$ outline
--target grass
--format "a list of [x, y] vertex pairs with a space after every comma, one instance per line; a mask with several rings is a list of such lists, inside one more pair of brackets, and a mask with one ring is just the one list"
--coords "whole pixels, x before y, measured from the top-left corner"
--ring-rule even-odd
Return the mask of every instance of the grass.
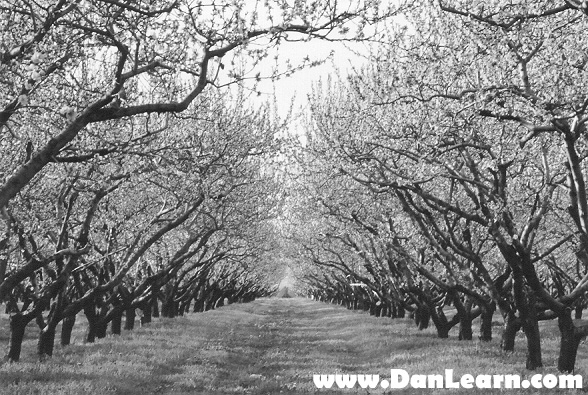
[[[437, 339], [433, 327], [419, 333], [409, 319], [391, 319], [371, 317], [365, 313], [348, 311], [342, 307], [293, 298], [289, 299], [262, 299], [249, 304], [231, 305], [216, 310], [174, 319], [157, 319], [151, 324], [119, 336], [110, 336], [93, 344], [82, 344], [85, 321], [81, 316], [74, 332], [75, 343], [64, 348], [57, 345], [53, 359], [43, 363], [35, 362], [35, 326], [28, 329], [21, 363], [0, 365], [0, 394], [157, 394], [303, 394], [307, 393], [330, 394], [406, 393], [415, 394], [449, 393], [451, 391], [434, 389], [393, 391], [357, 389], [318, 390], [312, 382], [312, 374], [345, 373], [363, 373], [389, 376], [391, 368], [401, 368], [412, 374], [442, 374], [445, 368], [452, 368], [456, 377], [466, 374], [528, 374], [524, 367], [525, 356], [523, 338], [517, 338], [517, 352], [506, 354], [501, 352], [498, 346], [500, 327], [495, 328], [495, 340], [489, 343], [457, 341], [454, 328], [449, 339]], [[555, 367], [559, 337], [555, 322], [542, 323], [543, 358], [545, 367], [537, 373], [556, 373]], [[586, 344], [582, 344], [577, 363], [578, 371], [588, 384], [588, 355]], [[511, 394], [549, 393], [546, 390], [502, 390]], [[499, 393], [499, 390], [454, 390], [450, 393]], [[2, 316], [0, 324], [6, 329], [6, 317]], [[0, 337], [6, 341], [6, 331]]]

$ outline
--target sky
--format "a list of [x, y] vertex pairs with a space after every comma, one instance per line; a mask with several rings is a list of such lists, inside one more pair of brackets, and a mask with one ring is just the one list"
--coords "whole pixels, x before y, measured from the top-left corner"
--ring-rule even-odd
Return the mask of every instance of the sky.
[[[262, 93], [258, 98], [252, 96], [252, 100], [259, 100], [260, 104], [268, 101], [272, 102], [275, 93], [278, 114], [282, 119], [286, 116], [293, 100], [293, 116], [302, 111], [308, 102], [307, 97], [312, 91], [313, 86], [320, 80], [325, 81], [329, 75], [338, 72], [340, 76], [344, 77], [352, 72], [353, 68], [360, 68], [368, 60], [359, 54], [367, 55], [369, 50], [366, 44], [361, 42], [354, 42], [330, 41], [314, 38], [308, 41], [282, 41], [277, 47], [269, 47], [267, 41], [262, 39], [251, 45], [255, 45], [260, 49], [269, 49], [269, 55], [253, 68], [245, 63], [249, 60], [246, 56], [240, 59], [233, 59], [240, 73], [245, 72], [245, 76], [254, 77], [258, 71], [262, 79], [256, 87], [256, 91]], [[317, 66], [309, 66], [295, 72], [289, 76], [284, 76], [275, 81], [262, 78], [271, 75], [274, 68], [284, 71], [288, 62], [294, 67], [300, 66], [307, 55], [310, 62], [319, 61], [325, 62]], [[304, 36], [294, 33], [289, 33], [289, 39], [297, 39]], [[253, 80], [244, 81], [245, 86], [253, 86]], [[224, 70], [224, 74], [232, 71], [229, 67]], [[274, 60], [275, 55], [279, 58]]]
[[[273, 55], [279, 55], [278, 66], [283, 67], [288, 59], [295, 66], [300, 65], [307, 54], [311, 61], [326, 59], [333, 50], [333, 57], [322, 65], [301, 70], [289, 77], [284, 77], [274, 84], [267, 80], [261, 84], [262, 100], [271, 99], [275, 89], [276, 96], [278, 100], [278, 113], [283, 116], [287, 113], [291, 100], [295, 97], [294, 111], [305, 105], [307, 96], [312, 91], [312, 85], [320, 79], [324, 79], [337, 68], [344, 74], [351, 69], [351, 64], [356, 65], [364, 60], [345, 47], [347, 45], [360, 52], [367, 52], [364, 44], [335, 42], [314, 38], [308, 41], [302, 41], [306, 38], [305, 34], [288, 32], [283, 34], [289, 39], [300, 40], [295, 42], [282, 40], [277, 48], [270, 49], [270, 54], [255, 71], [260, 71], [262, 76], [271, 74], [271, 70], [276, 64], [273, 60]], [[260, 6], [260, 1], [250, 1], [250, 9], [246, 7], [242, 15], [257, 14], [260, 20], [268, 19], [266, 24], [272, 19], [268, 14], [272, 14], [276, 21], [282, 20], [280, 15], [282, 11], [279, 2], [272, 3], [271, 9]], [[363, 0], [337, 0], [333, 2], [338, 14], [344, 11], [354, 12], [362, 7]], [[344, 25], [350, 29], [349, 36], [353, 36], [358, 27], [355, 21], [350, 21]], [[344, 36], [336, 29], [328, 34], [333, 38], [340, 38]], [[366, 25], [363, 30], [366, 35], [373, 33], [373, 27]], [[301, 18], [294, 18], [290, 23], [306, 23]], [[266, 39], [262, 39], [257, 42], [263, 47], [267, 45]]]
[[[314, 40], [310, 42], [298, 43], [289, 43], [280, 48], [282, 58], [289, 58], [293, 64], [299, 64], [302, 58], [308, 54], [312, 60], [325, 59], [332, 50], [333, 56], [320, 65], [303, 69], [288, 77], [283, 77], [274, 83], [268, 82], [261, 85], [260, 89], [266, 98], [270, 99], [275, 90], [277, 100], [278, 114], [282, 116], [286, 115], [292, 100], [294, 99], [293, 109], [295, 113], [304, 108], [307, 103], [307, 97], [312, 91], [312, 87], [320, 80], [326, 80], [328, 76], [338, 70], [342, 77], [351, 72], [353, 67], [360, 67], [366, 60], [355, 54], [343, 45], [343, 43]], [[362, 50], [359, 46], [355, 45], [357, 49]]]

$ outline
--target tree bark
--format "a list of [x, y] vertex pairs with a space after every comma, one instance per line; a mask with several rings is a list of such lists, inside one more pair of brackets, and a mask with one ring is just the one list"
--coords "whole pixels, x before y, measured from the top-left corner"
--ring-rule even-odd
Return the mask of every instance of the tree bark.
[[145, 325], [146, 324], [151, 323], [152, 319], [152, 307], [151, 303], [147, 302], [141, 309], [143, 313], [141, 317], [141, 326]]
[[369, 311], [371, 307], [371, 302], [366, 300], [364, 300], [363, 306], [363, 310], [365, 311]]
[[583, 306], [580, 305], [575, 308], [575, 319], [581, 319], [583, 314]]
[[537, 316], [535, 298], [532, 290], [527, 288], [529, 298], [527, 306], [527, 310], [522, 321], [523, 327], [527, 340], [527, 358], [526, 365], [527, 369], [532, 370], [543, 366], [542, 361], [540, 334]]
[[195, 299], [195, 302], [193, 307], [193, 311], [194, 313], [203, 312], [204, 310], [204, 305], [203, 301], [199, 299]]
[[472, 323], [479, 311], [473, 311], [473, 299], [466, 296], [465, 301], [462, 301], [457, 294], [458, 293], [454, 293], [450, 299], [453, 303], [457, 311], [459, 321], [459, 325], [458, 340], [473, 340], [473, 336]]
[[449, 331], [451, 330], [451, 326], [447, 325], [440, 325], [436, 327], [437, 333], [438, 338], [440, 338], [444, 339], [449, 337]]
[[10, 317], [10, 334], [9, 349], [8, 353], [5, 358], [7, 360], [13, 362], [19, 362], [26, 326], [31, 320], [24, 317], [22, 313], [16, 313]]
[[583, 326], [581, 329], [576, 327], [571, 317], [571, 310], [565, 309], [558, 317], [558, 325], [561, 337], [558, 361], [558, 370], [563, 373], [571, 373], [574, 371], [578, 348], [581, 341], [588, 333], [588, 326]]
[[429, 299], [428, 310], [430, 312], [431, 318], [434, 324], [437, 331], [438, 338], [449, 338], [449, 332], [453, 326], [457, 325], [460, 321], [460, 315], [456, 314], [451, 320], [447, 320], [447, 318], [443, 310], [442, 306], [435, 306], [433, 301]]
[[461, 315], [459, 325], [459, 329], [458, 340], [473, 340], [472, 319], [472, 315], [468, 312]]
[[107, 333], [108, 322], [104, 320], [104, 317], [98, 317], [96, 323], [96, 338], [101, 339], [106, 337]]
[[517, 310], [521, 321], [522, 328], [527, 340], [527, 354], [526, 365], [527, 369], [532, 370], [543, 366], [542, 361], [540, 335], [536, 307], [536, 300], [535, 293], [527, 283], [523, 274], [524, 263], [530, 258], [527, 254], [513, 254], [508, 261], [512, 269], [513, 285], [513, 292], [515, 304]]
[[175, 301], [171, 297], [167, 299], [162, 303], [161, 312], [162, 316], [165, 317], [169, 318], [173, 318], [177, 316], [177, 310]]
[[133, 330], [135, 326], [135, 322], [136, 316], [135, 308], [130, 308], [125, 310], [125, 325], [124, 329], [127, 330]]
[[41, 361], [53, 355], [54, 346], [56, 331], [56, 325], [52, 324], [48, 324], [40, 331], [37, 346], [37, 351], [39, 358]]
[[418, 305], [414, 313], [414, 319], [417, 326], [419, 330], [423, 330], [427, 328], [428, 328], [430, 319], [430, 313], [428, 308], [424, 305]]
[[390, 317], [390, 313], [389, 306], [387, 303], [382, 303], [380, 316], [383, 317]]
[[397, 308], [397, 311], [395, 317], [398, 318], [405, 318], [406, 314], [406, 309], [405, 311], [404, 307], [403, 307], [399, 305]]
[[71, 342], [71, 335], [73, 330], [74, 324], [75, 326], [76, 315], [72, 315], [72, 316], [65, 317], [63, 321], [62, 320], [61, 339], [61, 345], [64, 346], [69, 345]]
[[539, 322], [537, 319], [537, 310], [535, 306], [535, 297], [531, 289], [527, 288], [528, 298], [527, 308], [525, 313], [520, 313], [523, 317], [522, 322], [523, 330], [527, 339], [527, 360], [526, 367], [530, 370], [534, 370], [543, 366], [543, 363], [541, 355], [541, 335], [539, 331]]
[[123, 312], [121, 308], [121, 310], [115, 313], [111, 322], [111, 333], [114, 335], [121, 335], [122, 321]]
[[159, 306], [158, 301], [157, 293], [154, 293], [153, 300], [151, 303], [152, 305], [152, 316], [155, 318], [159, 318], [160, 316]]
[[502, 334], [501, 343], [501, 349], [504, 351], [514, 351], [515, 341], [516, 336], [517, 332], [521, 329], [521, 322], [519, 318], [515, 316], [514, 311], [509, 311], [504, 319], [504, 329]]
[[94, 343], [96, 338], [97, 324], [97, 316], [94, 305], [84, 307], [84, 313], [87, 319], [88, 323], [87, 331], [86, 332], [84, 342], [87, 343]]
[[482, 341], [492, 341], [492, 322], [495, 309], [493, 306], [481, 306], [482, 310], [481, 314], [480, 329], [480, 334], [479, 339]]

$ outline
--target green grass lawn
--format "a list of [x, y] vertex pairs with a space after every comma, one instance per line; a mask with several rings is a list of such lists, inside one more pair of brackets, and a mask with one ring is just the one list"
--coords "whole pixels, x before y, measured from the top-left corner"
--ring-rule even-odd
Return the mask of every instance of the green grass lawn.
[[[437, 339], [433, 328], [418, 332], [410, 319], [374, 318], [365, 313], [348, 311], [342, 307], [295, 298], [291, 299], [261, 299], [249, 304], [235, 304], [211, 311], [173, 319], [157, 319], [151, 324], [119, 336], [110, 336], [93, 344], [82, 344], [85, 320], [80, 316], [74, 334], [74, 344], [64, 348], [57, 345], [53, 359], [42, 363], [36, 362], [35, 347], [37, 329], [32, 325], [28, 331], [20, 363], [0, 365], [0, 394], [149, 394], [153, 393], [186, 394], [333, 394], [408, 393], [412, 394], [461, 393], [553, 393], [557, 390], [463, 390], [414, 389], [398, 391], [355, 389], [319, 390], [313, 385], [312, 374], [349, 373], [380, 374], [384, 379], [392, 368], [404, 369], [411, 374], [442, 374], [446, 368], [454, 369], [456, 378], [466, 374], [520, 374], [526, 377], [523, 336], [517, 338], [517, 351], [507, 354], [500, 352], [498, 344], [501, 327], [495, 326], [495, 340], [489, 343], [457, 341], [455, 327], [449, 339]], [[542, 323], [543, 355], [545, 367], [537, 373], [556, 373], [555, 367], [559, 338], [555, 322]], [[581, 347], [577, 363], [578, 371], [584, 378], [584, 386], [588, 387], [588, 348], [585, 342]], [[7, 344], [7, 317], [2, 315], [0, 340]], [[574, 393], [567, 389], [559, 393]]]

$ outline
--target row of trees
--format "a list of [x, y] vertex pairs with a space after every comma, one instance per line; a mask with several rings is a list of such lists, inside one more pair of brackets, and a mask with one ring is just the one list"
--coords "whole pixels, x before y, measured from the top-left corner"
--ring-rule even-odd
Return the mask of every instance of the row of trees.
[[252, 99], [245, 89], [215, 89], [252, 80], [251, 88], [263, 78], [291, 72], [292, 68], [279, 69], [267, 77], [255, 73], [255, 66], [271, 54], [282, 40], [304, 41], [353, 33], [347, 25], [354, 21], [364, 26], [395, 13], [372, 2], [342, 7], [335, 1], [296, 4], [241, 1], [223, 3], [182, 0], [0, 0], [0, 211], [2, 217], [0, 247], [0, 301], [6, 302], [10, 318], [10, 344], [7, 358], [15, 362], [20, 356], [22, 339], [27, 325], [35, 319], [39, 327], [38, 351], [41, 358], [52, 354], [57, 326], [62, 323], [62, 344], [67, 344], [77, 314], [83, 312], [88, 322], [87, 341], [104, 336], [109, 322], [113, 333], [120, 333], [122, 315], [126, 315], [126, 328], [133, 327], [137, 307], [142, 310], [144, 323], [160, 307], [166, 317], [187, 311], [193, 301], [196, 312], [211, 308], [224, 300], [243, 301], [268, 293], [279, 271], [272, 263], [272, 252], [276, 246], [274, 224], [284, 193], [275, 172], [281, 147], [278, 137], [285, 127], [271, 117], [267, 105], [253, 109]]
[[[298, 196], [291, 200], [293, 224], [291, 235], [306, 263], [301, 276], [308, 286], [308, 292], [318, 298], [338, 301], [352, 307], [362, 305], [380, 314], [402, 316], [409, 311], [422, 329], [432, 320], [440, 337], [447, 337], [450, 329], [459, 324], [459, 339], [472, 340], [472, 319], [481, 316], [480, 339], [491, 340], [493, 315], [497, 309], [504, 319], [501, 348], [512, 351], [517, 331], [523, 330], [527, 341], [527, 369], [542, 367], [539, 320], [557, 319], [561, 339], [558, 367], [561, 372], [573, 372], [579, 343], [588, 333], [588, 326], [579, 319], [587, 305], [588, 275], [588, 203], [585, 177], [588, 100], [585, 92], [588, 45], [580, 33], [587, 28], [586, 6], [576, 1], [474, 2], [444, 1], [423, 3], [406, 14], [401, 27], [389, 31], [393, 38], [370, 57], [371, 65], [344, 79], [324, 83], [313, 97], [307, 135], [296, 154]], [[453, 306], [455, 313], [449, 313], [445, 306]]]
[[[271, 277], [265, 280], [256, 275], [264, 264], [269, 264], [267, 255], [272, 246], [271, 229], [282, 192], [267, 169], [268, 159], [275, 154], [274, 127], [270, 124], [265, 110], [254, 112], [243, 110], [243, 98], [206, 95], [207, 104], [198, 105], [200, 120], [188, 112], [182, 119], [170, 118], [165, 126], [150, 125], [149, 145], [142, 145], [138, 154], [117, 152], [82, 163], [63, 164], [26, 190], [14, 206], [4, 209], [6, 273], [0, 287], [1, 297], [8, 302], [11, 335], [8, 359], [18, 361], [25, 328], [35, 318], [40, 327], [38, 349], [40, 356], [52, 354], [56, 327], [62, 321], [62, 343], [67, 345], [76, 314], [83, 312], [88, 320], [87, 342], [106, 335], [106, 326], [112, 322], [112, 333], [120, 333], [121, 319], [125, 312], [128, 328], [132, 328], [136, 308], [142, 309], [144, 321], [159, 302], [164, 316], [172, 316], [188, 310], [194, 300], [196, 312], [211, 308], [221, 299], [247, 300], [269, 291]], [[123, 135], [128, 128], [109, 131]]]

